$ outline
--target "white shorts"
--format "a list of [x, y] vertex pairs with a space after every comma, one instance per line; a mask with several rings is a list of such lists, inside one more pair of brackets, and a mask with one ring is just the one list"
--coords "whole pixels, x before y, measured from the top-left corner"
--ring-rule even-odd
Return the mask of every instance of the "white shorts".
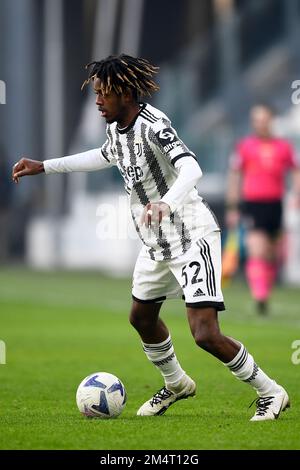
[[143, 303], [161, 302], [168, 298], [184, 298], [187, 307], [202, 308], [209, 307], [213, 307], [217, 310], [225, 310], [224, 301], [221, 289], [221, 249], [220, 232], [213, 232], [205, 237], [200, 239], [192, 244], [189, 250], [184, 254], [171, 260], [155, 261], [149, 258], [145, 245], [141, 250], [134, 269], [132, 295], [134, 300]]

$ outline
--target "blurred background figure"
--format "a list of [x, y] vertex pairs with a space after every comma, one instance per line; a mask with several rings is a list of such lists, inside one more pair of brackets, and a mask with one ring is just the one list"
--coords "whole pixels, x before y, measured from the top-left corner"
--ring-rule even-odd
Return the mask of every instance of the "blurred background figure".
[[10, 218], [12, 202], [11, 200], [12, 192], [13, 188], [10, 179], [10, 167], [6, 161], [6, 157], [3, 146], [0, 143], [0, 264], [3, 264], [7, 262], [9, 258], [10, 244], [10, 232], [11, 222]]
[[241, 214], [243, 223], [247, 231], [246, 238], [247, 257], [246, 266], [246, 277], [253, 298], [257, 304], [258, 312], [263, 314], [267, 312], [268, 301], [279, 265], [279, 245], [282, 226], [282, 204], [285, 191], [285, 183], [284, 178], [289, 169], [292, 173], [292, 190], [296, 203], [300, 209], [300, 172], [293, 147], [288, 141], [277, 137], [273, 134], [272, 125], [274, 113], [271, 107], [266, 104], [257, 104], [250, 110], [250, 119], [253, 133], [239, 141], [231, 158], [226, 203], [227, 210], [226, 219], [227, 226], [232, 229], [239, 224]]

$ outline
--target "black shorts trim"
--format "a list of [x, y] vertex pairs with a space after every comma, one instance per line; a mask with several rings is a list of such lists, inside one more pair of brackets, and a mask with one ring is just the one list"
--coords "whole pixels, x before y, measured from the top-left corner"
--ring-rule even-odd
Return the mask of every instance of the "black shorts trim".
[[144, 304], [147, 304], [161, 302], [165, 300], [166, 300], [166, 296], [164, 296], [157, 298], [149, 300], [142, 300], [137, 298], [133, 295], [132, 294], [132, 299], [137, 302]]
[[206, 301], [202, 301], [204, 302], [186, 303], [186, 305], [187, 307], [192, 308], [203, 308], [212, 307], [216, 309], [218, 311], [223, 311], [226, 309], [224, 303], [225, 302]]

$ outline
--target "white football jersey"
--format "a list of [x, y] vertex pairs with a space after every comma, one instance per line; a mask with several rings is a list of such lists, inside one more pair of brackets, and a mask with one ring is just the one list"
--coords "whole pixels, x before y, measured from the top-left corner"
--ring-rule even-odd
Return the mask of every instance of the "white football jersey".
[[184, 253], [191, 247], [191, 242], [203, 237], [213, 231], [219, 231], [219, 227], [213, 213], [195, 188], [188, 192], [182, 204], [169, 216], [165, 216], [160, 225], [152, 225], [151, 229], [141, 223], [141, 215], [147, 203], [160, 201], [177, 179], [178, 171], [174, 166], [180, 158], [197, 158], [186, 146], [178, 136], [167, 116], [159, 110], [148, 104], [141, 104], [141, 109], [135, 120], [127, 128], [119, 129], [116, 122], [107, 126], [107, 140], [101, 148], [102, 157], [106, 160], [108, 166], [116, 165], [124, 179], [124, 186], [130, 200], [131, 213], [137, 231], [142, 241], [147, 247], [149, 255], [153, 260], [160, 260], [171, 259]]

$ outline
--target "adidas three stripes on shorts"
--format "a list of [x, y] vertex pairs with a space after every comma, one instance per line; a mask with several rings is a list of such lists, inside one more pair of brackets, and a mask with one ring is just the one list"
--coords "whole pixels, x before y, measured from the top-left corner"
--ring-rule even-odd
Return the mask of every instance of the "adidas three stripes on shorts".
[[188, 251], [182, 255], [169, 260], [157, 261], [151, 259], [148, 254], [145, 245], [141, 250], [136, 262], [133, 277], [133, 286], [132, 293], [133, 299], [142, 303], [161, 302], [169, 298], [175, 298], [182, 297], [185, 301], [187, 307], [202, 308], [209, 307], [213, 307], [219, 310], [225, 310], [224, 303], [221, 287], [221, 249], [220, 232], [211, 232], [210, 234], [193, 243]]

